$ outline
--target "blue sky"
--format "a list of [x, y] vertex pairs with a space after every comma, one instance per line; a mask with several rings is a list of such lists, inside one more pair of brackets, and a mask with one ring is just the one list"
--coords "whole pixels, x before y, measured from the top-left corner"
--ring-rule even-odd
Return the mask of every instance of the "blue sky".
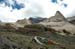
[[[63, 5], [61, 6], [67, 7], [68, 5], [62, 1], [65, 1], [63, 0], [59, 0], [59, 1], [64, 3], [60, 3]], [[58, 0], [51, 0], [52, 4], [53, 3], [59, 4]]]
[[0, 0], [0, 3], [3, 4], [4, 2], [5, 6], [12, 7], [12, 11], [14, 9], [20, 10], [20, 9], [25, 7], [23, 3], [19, 3], [15, 0], [12, 0], [13, 4], [12, 4], [7, 0]]
[[60, 11], [65, 17], [75, 16], [74, 12], [75, 14], [75, 8], [74, 3], [75, 5], [75, 0], [0, 0], [0, 20], [4, 21], [5, 22], [13, 22], [19, 19], [27, 18], [32, 17], [40, 16], [41, 17], [47, 17], [47, 18], [52, 16], [55, 15], [56, 11]]

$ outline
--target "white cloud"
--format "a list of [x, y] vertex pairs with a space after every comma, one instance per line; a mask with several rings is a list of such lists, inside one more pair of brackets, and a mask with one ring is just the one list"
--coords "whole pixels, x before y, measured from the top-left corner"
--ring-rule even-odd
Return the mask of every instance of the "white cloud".
[[65, 1], [63, 2], [68, 4], [67, 8], [62, 8], [62, 6], [59, 10], [66, 16], [64, 17], [69, 17], [74, 15], [71, 13], [75, 13], [74, 9], [75, 11], [75, 5], [74, 7], [75, 3], [75, 0], [63, 0]]
[[[49, 0], [32, 0], [28, 2], [31, 3], [30, 7], [27, 9], [27, 11], [25, 12], [25, 14], [28, 14], [28, 16], [31, 16], [32, 15], [32, 16], [35, 16], [35, 14], [33, 15], [33, 14], [30, 14], [33, 13], [33, 12], [35, 13], [37, 13], [36, 15], [38, 14], [40, 16], [40, 12], [43, 12], [41, 13], [41, 17], [49, 17], [51, 16], [54, 15], [55, 12], [57, 9], [58, 7], [57, 5], [56, 6], [54, 4], [50, 3], [50, 1]], [[36, 12], [34, 12], [36, 10]], [[30, 12], [32, 12], [30, 13]], [[40, 10], [41, 9], [41, 10]], [[31, 10], [31, 11], [30, 10]], [[27, 12], [28, 12], [28, 13]], [[39, 13], [38, 13], [39, 12]]]
[[[0, 4], [0, 19], [3, 21], [11, 22], [12, 21], [13, 22], [19, 19], [27, 18], [31, 16], [35, 17], [34, 16], [48, 17], [53, 16], [57, 10], [61, 11], [65, 16], [66, 17], [75, 15], [73, 12], [75, 12], [75, 11], [73, 11], [75, 8], [74, 3], [75, 5], [75, 0], [64, 0], [63, 2], [69, 4], [68, 5], [67, 8], [62, 7], [61, 4], [62, 2], [58, 2], [60, 3], [58, 4], [54, 4], [49, 1], [51, 0], [16, 0], [20, 3], [24, 3], [25, 4], [25, 8], [23, 8], [20, 10], [18, 10], [16, 9], [11, 12], [12, 11], [9, 11], [13, 9], [10, 7], [5, 7], [4, 4]], [[11, 4], [12, 3], [14, 3], [10, 0], [9, 0]], [[73, 13], [73, 14], [72, 15], [72, 13]]]

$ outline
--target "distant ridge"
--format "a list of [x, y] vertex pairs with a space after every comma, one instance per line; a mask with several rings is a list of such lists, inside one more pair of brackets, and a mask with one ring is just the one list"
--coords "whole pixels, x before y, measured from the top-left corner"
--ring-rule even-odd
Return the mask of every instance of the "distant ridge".
[[30, 25], [31, 23], [31, 21], [27, 19], [23, 18], [25, 19], [19, 20], [17, 20], [15, 24], [19, 27], [24, 27], [26, 25]]
[[38, 23], [46, 19], [46, 18], [39, 17], [33, 18], [35, 17], [30, 17], [29, 20], [30, 20], [32, 24]]
[[30, 21], [29, 20], [24, 18], [25, 19], [19, 20], [15, 23], [24, 24], [30, 24]]

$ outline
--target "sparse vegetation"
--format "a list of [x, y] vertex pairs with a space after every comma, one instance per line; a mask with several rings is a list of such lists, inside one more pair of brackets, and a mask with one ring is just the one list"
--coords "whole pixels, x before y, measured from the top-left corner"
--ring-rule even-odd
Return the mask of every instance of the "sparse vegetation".
[[34, 25], [25, 25], [24, 28], [35, 29], [39, 30], [40, 31], [44, 31], [44, 28], [46, 28], [42, 25], [36, 24], [32, 24]]
[[[56, 49], [57, 48], [57, 49], [64, 49], [59, 46], [56, 45], [50, 45], [50, 46], [49, 45], [43, 46], [38, 44], [39, 44], [34, 42], [32, 39], [33, 39], [33, 35], [32, 36], [24, 35], [22, 34], [13, 33], [13, 32], [0, 32], [0, 36], [2, 36], [4, 37], [11, 42], [11, 45], [12, 45], [12, 43], [15, 43], [16, 46], [16, 49], [19, 49], [20, 48], [21, 49], [22, 48], [22, 49], [28, 48], [28, 49], [36, 49], [42, 47], [43, 49]], [[74, 49], [75, 47], [71, 46], [75, 44], [75, 42], [74, 42], [75, 40], [74, 39], [75, 37], [68, 37], [67, 35], [66, 37], [59, 35], [58, 34], [52, 35], [52, 34], [50, 34], [50, 37], [53, 40], [60, 43], [60, 44], [62, 44], [62, 45], [67, 45], [65, 47], [67, 47], [67, 49], [71, 49], [71, 48], [68, 48], [68, 47], [72, 47]], [[7, 48], [7, 49], [11, 49], [9, 45], [10, 45], [9, 43], [7, 43], [8, 44], [8, 46], [3, 45], [3, 49], [5, 48]], [[15, 46], [14, 47], [12, 46], [12, 48], [14, 49]], [[5, 41], [5, 42], [7, 42]], [[55, 48], [55, 47], [57, 47]], [[1, 38], [0, 38], [1, 39]], [[8, 46], [9, 46], [9, 47]]]
[[[55, 33], [56, 31], [53, 29], [52, 28], [48, 28], [41, 25], [28, 25], [23, 28], [21, 27], [18, 30], [14, 32], [14, 31], [0, 31], [0, 36], [1, 36], [0, 39], [1, 39], [0, 42], [1, 42], [1, 40], [4, 40], [4, 42], [0, 44], [3, 44], [3, 45], [0, 45], [0, 47], [1, 49], [64, 49], [64, 48], [60, 47], [60, 45], [48, 45], [47, 43], [45, 46], [38, 44], [38, 43], [33, 41], [33, 38], [34, 36], [41, 36], [47, 38], [47, 39], [50, 38], [50, 39], [55, 41], [61, 44], [61, 45], [64, 45], [67, 49], [71, 49], [72, 48], [72, 49], [74, 49], [75, 47], [73, 47], [75, 45], [75, 40], [74, 39], [75, 37], [70, 37], [70, 36], [62, 36], [56, 33]], [[9, 28], [11, 29], [12, 27], [9, 24], [5, 25], [9, 27], [8, 30], [9, 30]], [[68, 48], [68, 47], [71, 47], [71, 48]], [[48, 38], [47, 36], [49, 36]], [[41, 30], [39, 31], [39, 30]], [[1, 38], [2, 37], [2, 39]], [[8, 41], [10, 41], [8, 42]], [[11, 45], [11, 46], [10, 46]]]

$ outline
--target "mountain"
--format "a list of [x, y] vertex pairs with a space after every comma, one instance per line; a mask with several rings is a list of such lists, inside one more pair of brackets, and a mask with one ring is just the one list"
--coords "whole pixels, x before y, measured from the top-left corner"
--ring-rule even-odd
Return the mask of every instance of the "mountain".
[[75, 16], [71, 17], [68, 17], [67, 20], [71, 23], [75, 25]]
[[44, 21], [49, 22], [58, 22], [63, 21], [67, 21], [63, 15], [60, 11], [57, 11], [55, 15], [56, 16], [53, 16], [49, 18], [46, 20]]
[[65, 17], [64, 17], [60, 11], [57, 11], [55, 15], [56, 16], [51, 17], [50, 20], [50, 21], [54, 22], [53, 21], [55, 22], [66, 21]]
[[75, 29], [74, 31], [75, 27], [75, 26], [67, 21], [67, 20], [58, 10], [55, 15], [56, 16], [51, 17], [48, 19], [47, 20], [47, 21], [42, 22], [38, 23], [41, 24], [47, 27], [52, 28], [58, 31], [63, 32], [65, 32], [62, 30], [67, 30], [65, 31], [69, 32], [73, 34], [75, 34]]
[[35, 17], [34, 19], [34, 17], [30, 17], [29, 19], [32, 23], [33, 24], [38, 23], [46, 19], [46, 18], [39, 17]]
[[[18, 20], [17, 22], [11, 23], [0, 23], [0, 49], [75, 49], [75, 25], [72, 24], [68, 22], [66, 18], [63, 16], [62, 18], [61, 15], [58, 11], [55, 16], [53, 18], [52, 17], [50, 18], [41, 19], [43, 18], [32, 19], [35, 21], [36, 19], [37, 23], [36, 21], [37, 24], [34, 24], [35, 22], [32, 24], [33, 21], [29, 20], [31, 19], [26, 19]], [[56, 21], [59, 20], [58, 17], [59, 15], [60, 21]], [[71, 35], [74, 34], [74, 36], [68, 36]], [[46, 20], [51, 20], [49, 21], [44, 21]], [[56, 19], [58, 20], [53, 20]], [[66, 36], [61, 36], [64, 35]], [[52, 18], [52, 20], [50, 19]], [[41, 24], [43, 25], [40, 25]]]
[[31, 24], [30, 20], [26, 19], [22, 19], [22, 20], [15, 21], [17, 22], [15, 24], [20, 27], [22, 26]]
[[41, 22], [56, 22], [67, 21], [67, 20], [60, 11], [57, 11], [55, 15], [56, 16], [53, 16], [49, 18], [47, 18]]
[[55, 15], [56, 16], [53, 16], [44, 20], [41, 22], [39, 23], [44, 23], [46, 25], [50, 25], [50, 24], [54, 26], [54, 25], [58, 26], [57, 25], [59, 26], [59, 22], [61, 24], [67, 22], [68, 22], [66, 18], [60, 13], [62, 12], [57, 11]]

